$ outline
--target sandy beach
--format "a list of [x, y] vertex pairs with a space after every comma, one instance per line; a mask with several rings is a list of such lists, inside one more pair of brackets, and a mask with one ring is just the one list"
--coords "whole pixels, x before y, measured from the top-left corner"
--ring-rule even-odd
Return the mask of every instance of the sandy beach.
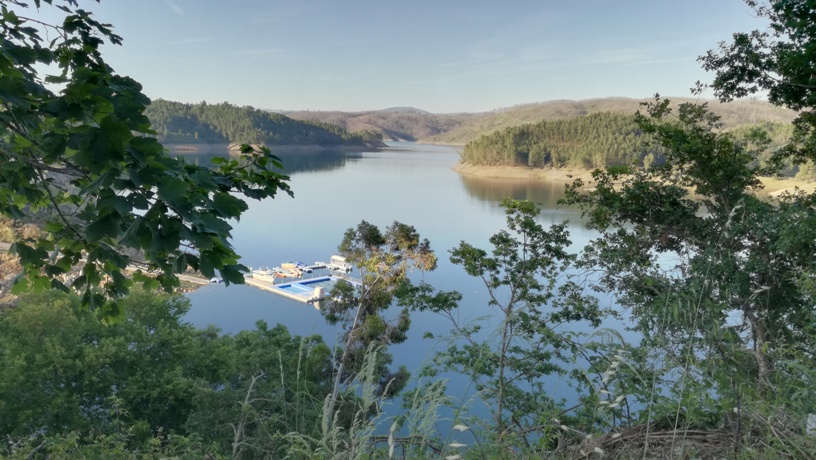
[[561, 183], [566, 183], [579, 178], [585, 181], [591, 180], [591, 170], [572, 168], [533, 168], [502, 166], [487, 166], [459, 163], [452, 168], [461, 174], [487, 178], [537, 180]]
[[[487, 166], [459, 163], [452, 168], [460, 174], [479, 177], [503, 179], [538, 180], [559, 183], [567, 183], [579, 178], [589, 185], [592, 179], [590, 170], [577, 168], [533, 168], [502, 166]], [[769, 197], [777, 197], [786, 192], [792, 192], [798, 189], [810, 193], [816, 191], [816, 182], [808, 182], [791, 178], [761, 178], [764, 188], [757, 192], [757, 196], [762, 198]]]

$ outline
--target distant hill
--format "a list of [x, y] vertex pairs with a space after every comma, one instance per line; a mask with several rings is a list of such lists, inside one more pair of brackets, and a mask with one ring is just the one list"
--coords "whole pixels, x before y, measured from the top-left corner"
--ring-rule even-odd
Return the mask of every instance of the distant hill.
[[393, 107], [389, 108], [383, 109], [377, 111], [383, 113], [415, 113], [419, 114], [432, 115], [431, 113], [417, 108], [411, 107]]
[[284, 115], [261, 110], [250, 107], [239, 107], [227, 103], [211, 104], [204, 102], [197, 104], [187, 104], [159, 99], [152, 102], [145, 112], [159, 136], [159, 141], [166, 144], [194, 144], [198, 143], [219, 144], [240, 143], [274, 145], [365, 146], [382, 146], [382, 135], [375, 131], [357, 130], [353, 134], [340, 126], [318, 121], [302, 121], [292, 119]]
[[393, 140], [420, 141], [455, 130], [474, 115], [467, 114], [451, 115], [436, 115], [429, 112], [413, 108], [391, 108], [376, 111], [354, 112], [324, 111], [306, 111], [284, 112], [288, 117], [298, 120], [328, 123], [340, 126], [351, 132], [371, 130], [381, 133], [385, 138]]
[[[455, 114], [434, 114], [412, 108], [395, 108], [376, 111], [358, 112], [337, 112], [309, 111], [286, 112], [287, 116], [295, 119], [324, 122], [338, 125], [352, 132], [364, 130], [375, 130], [388, 139], [463, 145], [480, 137], [510, 127], [546, 121], [567, 119], [599, 112], [630, 114], [635, 113], [643, 100], [624, 98], [603, 98], [577, 101], [563, 100], [521, 105], [487, 112]], [[795, 116], [795, 112], [756, 100], [745, 100], [724, 104], [712, 100], [707, 101], [713, 112], [721, 116], [727, 127], [731, 128], [763, 122], [778, 123], [789, 123]], [[694, 100], [686, 98], [669, 98], [676, 103]]]

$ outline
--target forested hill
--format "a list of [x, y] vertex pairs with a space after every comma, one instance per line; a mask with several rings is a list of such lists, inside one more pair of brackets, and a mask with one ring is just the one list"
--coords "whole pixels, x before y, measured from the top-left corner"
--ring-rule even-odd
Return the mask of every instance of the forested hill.
[[332, 146], [351, 145], [378, 146], [382, 145], [382, 135], [376, 132], [361, 130], [352, 134], [338, 126], [326, 123], [294, 120], [286, 116], [249, 107], [239, 107], [227, 103], [211, 104], [204, 102], [197, 104], [187, 104], [159, 99], [152, 102], [145, 112], [158, 134], [160, 142], [169, 144], [178, 143], [244, 143], [274, 145], [309, 145]]
[[366, 131], [379, 131], [387, 139], [407, 141], [420, 141], [455, 130], [460, 127], [470, 119], [479, 116], [474, 114], [445, 114], [439, 115], [413, 108], [391, 108], [381, 110], [357, 112], [325, 111], [306, 111], [284, 112], [287, 116], [299, 120], [330, 123], [340, 126], [351, 132]]
[[467, 144], [463, 151], [461, 161], [470, 164], [495, 166], [500, 165], [536, 167], [553, 166], [570, 166], [586, 168], [602, 167], [608, 165], [628, 165], [633, 164], [649, 166], [662, 157], [656, 147], [650, 146], [648, 136], [644, 135], [635, 123], [632, 115], [600, 112], [584, 116], [560, 120], [548, 121], [507, 128], [482, 137]]
[[[416, 108], [398, 108], [360, 112], [314, 111], [282, 112], [293, 119], [325, 122], [338, 125], [352, 132], [363, 130], [376, 130], [389, 139], [460, 145], [464, 145], [482, 136], [511, 127], [544, 121], [562, 120], [602, 112], [633, 114], [640, 108], [641, 99], [609, 97], [583, 100], [562, 100], [533, 103], [478, 113], [433, 114]], [[712, 112], [721, 117], [726, 127], [730, 128], [767, 122], [776, 123], [790, 123], [796, 115], [794, 111], [757, 100], [743, 100], [725, 104], [713, 100], [707, 101], [685, 98], [670, 98], [673, 103], [688, 102], [707, 102]]]

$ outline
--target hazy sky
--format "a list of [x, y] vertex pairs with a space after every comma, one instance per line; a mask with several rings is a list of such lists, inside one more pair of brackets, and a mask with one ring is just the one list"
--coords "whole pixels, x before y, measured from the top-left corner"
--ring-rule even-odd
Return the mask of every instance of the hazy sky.
[[94, 12], [98, 19], [112, 24], [125, 41], [122, 47], [105, 47], [106, 58], [117, 71], [141, 82], [148, 97], [190, 102], [228, 102], [268, 109], [365, 110], [409, 105], [436, 113], [485, 111], [518, 104], [560, 99], [582, 99], [611, 96], [648, 97], [657, 92], [666, 96], [687, 96], [695, 81], [709, 82], [713, 77], [702, 70], [695, 59], [735, 32], [760, 28], [763, 24], [741, 0], [427, 0], [104, 0], [100, 3], [79, 0], [80, 5]]

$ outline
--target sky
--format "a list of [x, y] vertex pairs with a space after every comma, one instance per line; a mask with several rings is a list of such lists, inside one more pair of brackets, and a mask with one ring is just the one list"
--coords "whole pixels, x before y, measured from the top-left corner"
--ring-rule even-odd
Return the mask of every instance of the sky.
[[696, 81], [711, 82], [713, 75], [702, 70], [696, 58], [733, 34], [765, 27], [742, 0], [328, 0], [106, 0], [79, 0], [79, 5], [111, 25], [124, 40], [123, 46], [106, 46], [103, 52], [109, 64], [119, 73], [141, 82], [148, 97], [187, 102], [229, 103], [273, 110], [328, 110], [359, 111], [410, 106], [436, 113], [481, 112], [527, 103], [612, 97], [646, 98], [656, 94], [685, 98]]

